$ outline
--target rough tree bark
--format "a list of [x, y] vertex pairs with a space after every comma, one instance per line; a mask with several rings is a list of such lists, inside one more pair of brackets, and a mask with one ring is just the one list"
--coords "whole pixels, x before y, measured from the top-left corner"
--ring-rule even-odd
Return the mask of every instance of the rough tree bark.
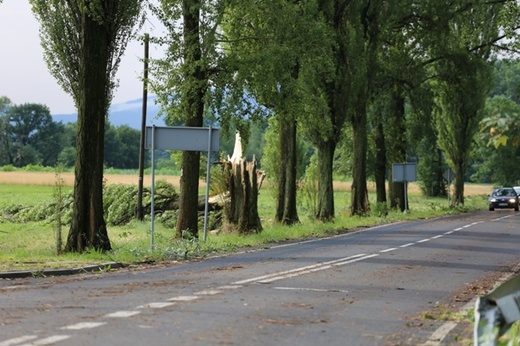
[[80, 94], [77, 101], [78, 111], [78, 130], [77, 147], [84, 149], [78, 150], [75, 165], [74, 207], [70, 230], [67, 238], [66, 251], [82, 251], [87, 248], [91, 247], [97, 250], [106, 251], [111, 249], [103, 213], [103, 164], [105, 117], [108, 106], [107, 91], [109, 87], [109, 81], [106, 75], [106, 63], [108, 59], [108, 51], [98, 47], [108, 47], [107, 36], [105, 27], [86, 13], [83, 13], [84, 29], [84, 43], [81, 60], [80, 84], [85, 87], [80, 89]]
[[[184, 100], [186, 119], [185, 126], [201, 127], [203, 125], [204, 103], [204, 97], [207, 85], [206, 73], [203, 67], [202, 56], [202, 44], [200, 41], [200, 14], [201, 2], [198, 0], [193, 1], [187, 0], [182, 0], [183, 16], [183, 22], [185, 46], [185, 81]], [[184, 151], [182, 155], [182, 172], [180, 186], [179, 214], [176, 226], [176, 237], [181, 238], [184, 232], [189, 232], [194, 238], [198, 237], [198, 214], [197, 210], [199, 182], [200, 152]]]
[[262, 231], [261, 221], [258, 212], [258, 192], [261, 179], [258, 179], [257, 163], [255, 159], [248, 162], [242, 157], [242, 147], [239, 134], [237, 134], [234, 153], [230, 159], [225, 163], [224, 168], [228, 183], [230, 198], [224, 209], [225, 212], [226, 228], [236, 231], [240, 234], [248, 234]]
[[299, 222], [296, 204], [296, 200], [297, 180], [296, 176], [297, 154], [296, 155], [297, 147], [296, 140], [297, 124], [294, 119], [280, 119], [279, 122], [280, 131], [279, 136], [279, 147], [281, 155], [279, 170], [278, 192], [276, 214], [276, 220], [286, 225], [291, 225]]

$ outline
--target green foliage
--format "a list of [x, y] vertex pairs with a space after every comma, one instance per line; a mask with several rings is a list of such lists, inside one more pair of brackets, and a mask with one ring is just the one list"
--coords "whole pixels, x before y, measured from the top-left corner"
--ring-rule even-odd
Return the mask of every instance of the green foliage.
[[5, 172], [11, 172], [16, 171], [17, 168], [15, 166], [8, 164], [10, 165], [6, 165], [0, 166], [0, 171]]
[[310, 163], [307, 167], [304, 178], [301, 182], [300, 191], [300, 199], [304, 210], [310, 219], [314, 219], [317, 214], [318, 210], [319, 197], [318, 180], [319, 178], [317, 162], [317, 154], [315, 154], [310, 158]]
[[10, 164], [19, 167], [25, 166], [29, 164], [41, 164], [45, 166], [54, 166], [57, 161], [57, 157], [61, 149], [63, 138], [63, 124], [59, 123], [53, 121], [48, 107], [38, 104], [24, 104], [22, 105], [10, 105], [5, 114], [0, 113], [0, 165]]
[[386, 215], [388, 215], [389, 210], [388, 206], [386, 202], [380, 202], [371, 205], [371, 213], [380, 217], [386, 217]]

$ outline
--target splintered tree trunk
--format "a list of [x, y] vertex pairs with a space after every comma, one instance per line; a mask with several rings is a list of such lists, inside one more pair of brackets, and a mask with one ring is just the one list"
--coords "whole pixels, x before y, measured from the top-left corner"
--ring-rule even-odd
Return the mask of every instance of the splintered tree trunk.
[[242, 159], [238, 159], [227, 163], [225, 169], [227, 169], [229, 174], [229, 183], [230, 201], [225, 208], [226, 220], [229, 227], [241, 234], [247, 234], [259, 232], [262, 230], [261, 222], [258, 213], [258, 189], [256, 163], [255, 160], [248, 162]]

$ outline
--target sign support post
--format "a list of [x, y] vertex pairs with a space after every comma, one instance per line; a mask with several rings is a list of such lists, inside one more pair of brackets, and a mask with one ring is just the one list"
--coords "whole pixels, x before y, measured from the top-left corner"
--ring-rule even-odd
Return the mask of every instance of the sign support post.
[[394, 182], [403, 182], [404, 194], [405, 213], [408, 213], [407, 187], [408, 181], [416, 181], [416, 163], [412, 163], [408, 162], [409, 163], [394, 163], [392, 166], [392, 176]]
[[151, 250], [154, 251], [154, 215], [155, 211], [154, 206], [155, 180], [155, 170], [154, 149], [172, 150], [193, 151], [207, 151], [208, 159], [207, 165], [206, 182], [205, 210], [204, 221], [204, 240], [206, 240], [209, 203], [209, 195], [211, 152], [220, 150], [220, 140], [219, 129], [210, 127], [206, 128], [202, 127], [158, 127], [154, 125], [146, 127], [146, 148], [150, 148], [151, 152], [152, 166], [151, 209]]

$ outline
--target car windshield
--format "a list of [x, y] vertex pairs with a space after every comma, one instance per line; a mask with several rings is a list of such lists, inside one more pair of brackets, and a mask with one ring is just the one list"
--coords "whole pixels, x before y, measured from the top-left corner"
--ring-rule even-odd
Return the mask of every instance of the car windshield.
[[512, 189], [497, 189], [495, 190], [494, 190], [492, 195], [495, 197], [516, 197], [516, 192]]

